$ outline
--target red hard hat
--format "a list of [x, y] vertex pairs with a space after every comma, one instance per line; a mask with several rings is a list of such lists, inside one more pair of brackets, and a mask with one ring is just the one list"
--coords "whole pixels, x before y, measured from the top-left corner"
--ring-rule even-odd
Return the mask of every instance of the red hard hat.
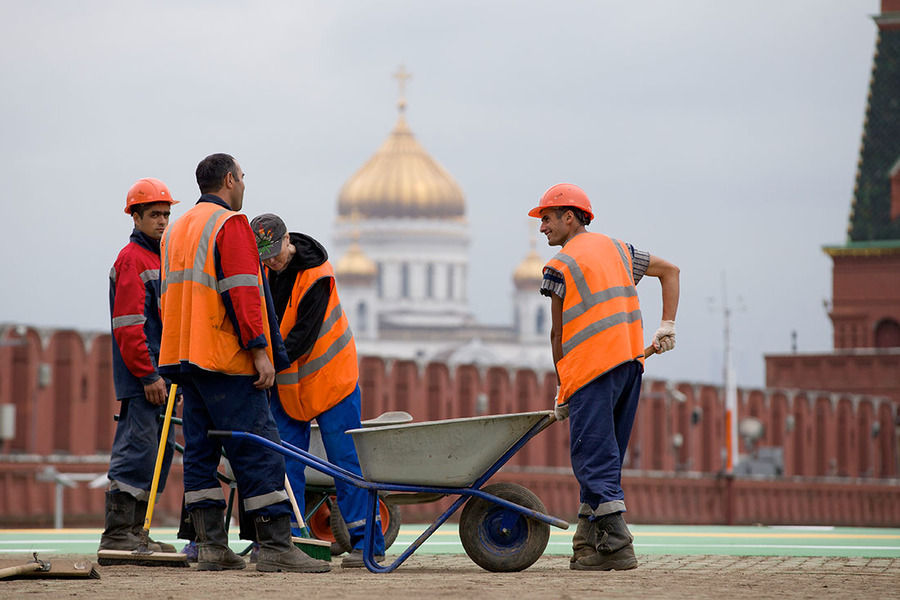
[[126, 199], [125, 214], [131, 214], [132, 207], [138, 204], [162, 202], [165, 202], [171, 205], [179, 202], [172, 198], [168, 188], [162, 181], [154, 178], [144, 178], [135, 182], [128, 192]]
[[562, 183], [553, 186], [546, 191], [543, 195], [538, 206], [529, 211], [528, 216], [540, 218], [542, 209], [556, 207], [572, 207], [580, 209], [586, 213], [591, 221], [594, 217], [591, 204], [585, 192], [579, 187], [575, 185], [566, 183]]

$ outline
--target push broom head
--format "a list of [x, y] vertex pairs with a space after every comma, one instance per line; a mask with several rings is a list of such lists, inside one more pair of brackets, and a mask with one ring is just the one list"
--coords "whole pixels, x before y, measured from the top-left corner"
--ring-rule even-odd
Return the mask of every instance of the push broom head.
[[130, 565], [148, 567], [163, 567], [186, 568], [190, 566], [186, 555], [182, 553], [162, 552], [147, 552], [120, 550], [98, 550], [98, 564], [102, 566]]
[[329, 541], [312, 538], [300, 537], [292, 537], [292, 541], [295, 546], [312, 558], [330, 562], [331, 560], [331, 544]]

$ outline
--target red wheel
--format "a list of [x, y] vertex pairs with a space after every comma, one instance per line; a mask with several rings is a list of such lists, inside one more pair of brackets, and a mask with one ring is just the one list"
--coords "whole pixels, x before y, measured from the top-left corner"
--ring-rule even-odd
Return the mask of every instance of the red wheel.
[[322, 503], [320, 507], [307, 519], [307, 525], [312, 535], [321, 540], [325, 540], [333, 543], [337, 541], [331, 529], [331, 509], [329, 505], [333, 503], [336, 504], [336, 495], [330, 495], [328, 500]]

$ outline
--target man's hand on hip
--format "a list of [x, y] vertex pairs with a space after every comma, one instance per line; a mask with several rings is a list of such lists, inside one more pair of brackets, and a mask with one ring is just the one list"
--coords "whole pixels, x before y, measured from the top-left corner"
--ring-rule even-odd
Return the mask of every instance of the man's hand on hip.
[[254, 386], [258, 389], [268, 389], [272, 387], [275, 381], [275, 369], [264, 348], [252, 348], [254, 366], [260, 377], [254, 382]]

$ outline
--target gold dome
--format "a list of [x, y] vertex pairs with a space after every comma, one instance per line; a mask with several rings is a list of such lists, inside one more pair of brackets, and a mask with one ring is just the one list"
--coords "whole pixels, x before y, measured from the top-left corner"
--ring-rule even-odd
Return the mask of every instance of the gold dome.
[[530, 251], [528, 254], [514, 271], [513, 278], [516, 287], [520, 289], [540, 287], [543, 279], [543, 270], [546, 261], [542, 259], [536, 251], [534, 238], [532, 238]]
[[444, 168], [426, 152], [416, 140], [405, 121], [401, 104], [401, 111], [396, 126], [387, 139], [369, 160], [345, 183], [338, 197], [338, 217], [348, 218], [355, 212], [362, 218], [391, 218], [402, 217], [444, 219], [462, 219], [465, 212], [464, 196], [459, 186]]
[[377, 264], [367, 256], [362, 250], [358, 243], [354, 241], [347, 251], [337, 263], [334, 270], [336, 276], [346, 282], [347, 278], [373, 280], [377, 274]]

